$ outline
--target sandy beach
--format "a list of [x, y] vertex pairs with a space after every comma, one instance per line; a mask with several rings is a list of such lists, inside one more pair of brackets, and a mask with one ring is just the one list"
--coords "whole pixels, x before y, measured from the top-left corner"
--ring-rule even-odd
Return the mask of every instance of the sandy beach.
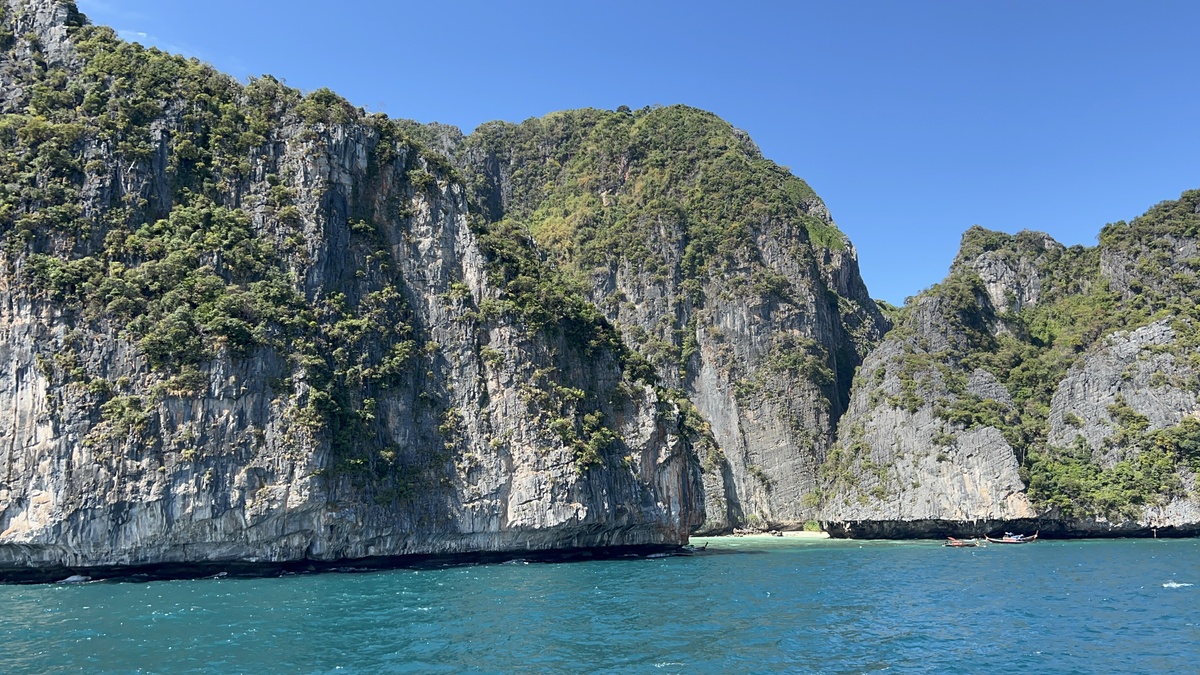
[[737, 535], [733, 534], [721, 535], [709, 537], [693, 537], [690, 539], [716, 540], [737, 539], [766, 539], [795, 538], [818, 539], [827, 539], [831, 537], [827, 532], [821, 531], [781, 531], [782, 537], [766, 533], [746, 534]]

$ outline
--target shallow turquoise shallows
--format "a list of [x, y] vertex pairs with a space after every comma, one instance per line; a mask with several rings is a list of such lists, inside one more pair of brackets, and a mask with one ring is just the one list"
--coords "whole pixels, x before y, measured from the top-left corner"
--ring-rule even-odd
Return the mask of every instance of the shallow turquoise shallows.
[[692, 673], [931, 671], [1072, 673], [1083, 672], [1195, 672], [1200, 666], [1200, 585], [1200, 542], [1195, 540], [1055, 541], [980, 549], [946, 549], [929, 542], [857, 542], [762, 538], [712, 540], [704, 556], [554, 564], [515, 564], [276, 578], [0, 587], [0, 669], [7, 673], [292, 673], [583, 672]]

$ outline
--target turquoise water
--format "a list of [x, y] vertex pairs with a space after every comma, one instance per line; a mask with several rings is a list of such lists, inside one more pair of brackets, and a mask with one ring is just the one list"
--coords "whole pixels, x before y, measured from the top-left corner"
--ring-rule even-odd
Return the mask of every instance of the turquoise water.
[[514, 564], [273, 578], [0, 587], [0, 670], [9, 673], [296, 673], [583, 672], [677, 673], [936, 671], [1069, 673], [1076, 672], [1195, 672], [1200, 665], [1200, 586], [1181, 585], [1200, 582], [1200, 540], [1069, 541], [955, 550], [924, 542], [858, 542], [747, 538], [715, 541], [704, 556], [553, 564]]

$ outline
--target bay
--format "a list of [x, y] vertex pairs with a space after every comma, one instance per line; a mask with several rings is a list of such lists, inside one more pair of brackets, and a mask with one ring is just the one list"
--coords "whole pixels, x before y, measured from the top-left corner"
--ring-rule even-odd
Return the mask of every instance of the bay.
[[1086, 672], [1195, 672], [1200, 654], [1200, 549], [1197, 540], [1040, 541], [1029, 545], [947, 550], [931, 542], [877, 542], [750, 537], [711, 539], [705, 554], [687, 557], [548, 564], [515, 563], [352, 574], [325, 574], [267, 578], [0, 587], [0, 665], [6, 673], [421, 673], [596, 672], [675, 673], [943, 671], [1071, 673]]

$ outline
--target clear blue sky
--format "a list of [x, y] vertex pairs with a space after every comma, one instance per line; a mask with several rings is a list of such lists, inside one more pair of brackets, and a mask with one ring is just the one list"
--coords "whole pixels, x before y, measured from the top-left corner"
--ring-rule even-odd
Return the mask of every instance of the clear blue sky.
[[1104, 223], [1135, 217], [1157, 202], [1200, 184], [1200, 2], [1022, 1], [988, 2], [801, 1], [744, 3], [628, 1], [584, 2], [234, 1], [78, 0], [94, 23], [110, 25], [132, 40], [195, 56], [239, 77], [270, 73], [305, 91], [327, 85], [360, 106], [397, 117], [454, 124], [466, 131], [487, 120], [518, 121], [559, 109], [682, 103], [710, 110], [750, 133], [767, 155], [813, 185], [859, 250], [863, 275], [873, 296], [897, 302], [944, 277], [963, 230], [973, 224], [1011, 232], [1026, 228], [1046, 231], [1066, 244], [1092, 244]]

